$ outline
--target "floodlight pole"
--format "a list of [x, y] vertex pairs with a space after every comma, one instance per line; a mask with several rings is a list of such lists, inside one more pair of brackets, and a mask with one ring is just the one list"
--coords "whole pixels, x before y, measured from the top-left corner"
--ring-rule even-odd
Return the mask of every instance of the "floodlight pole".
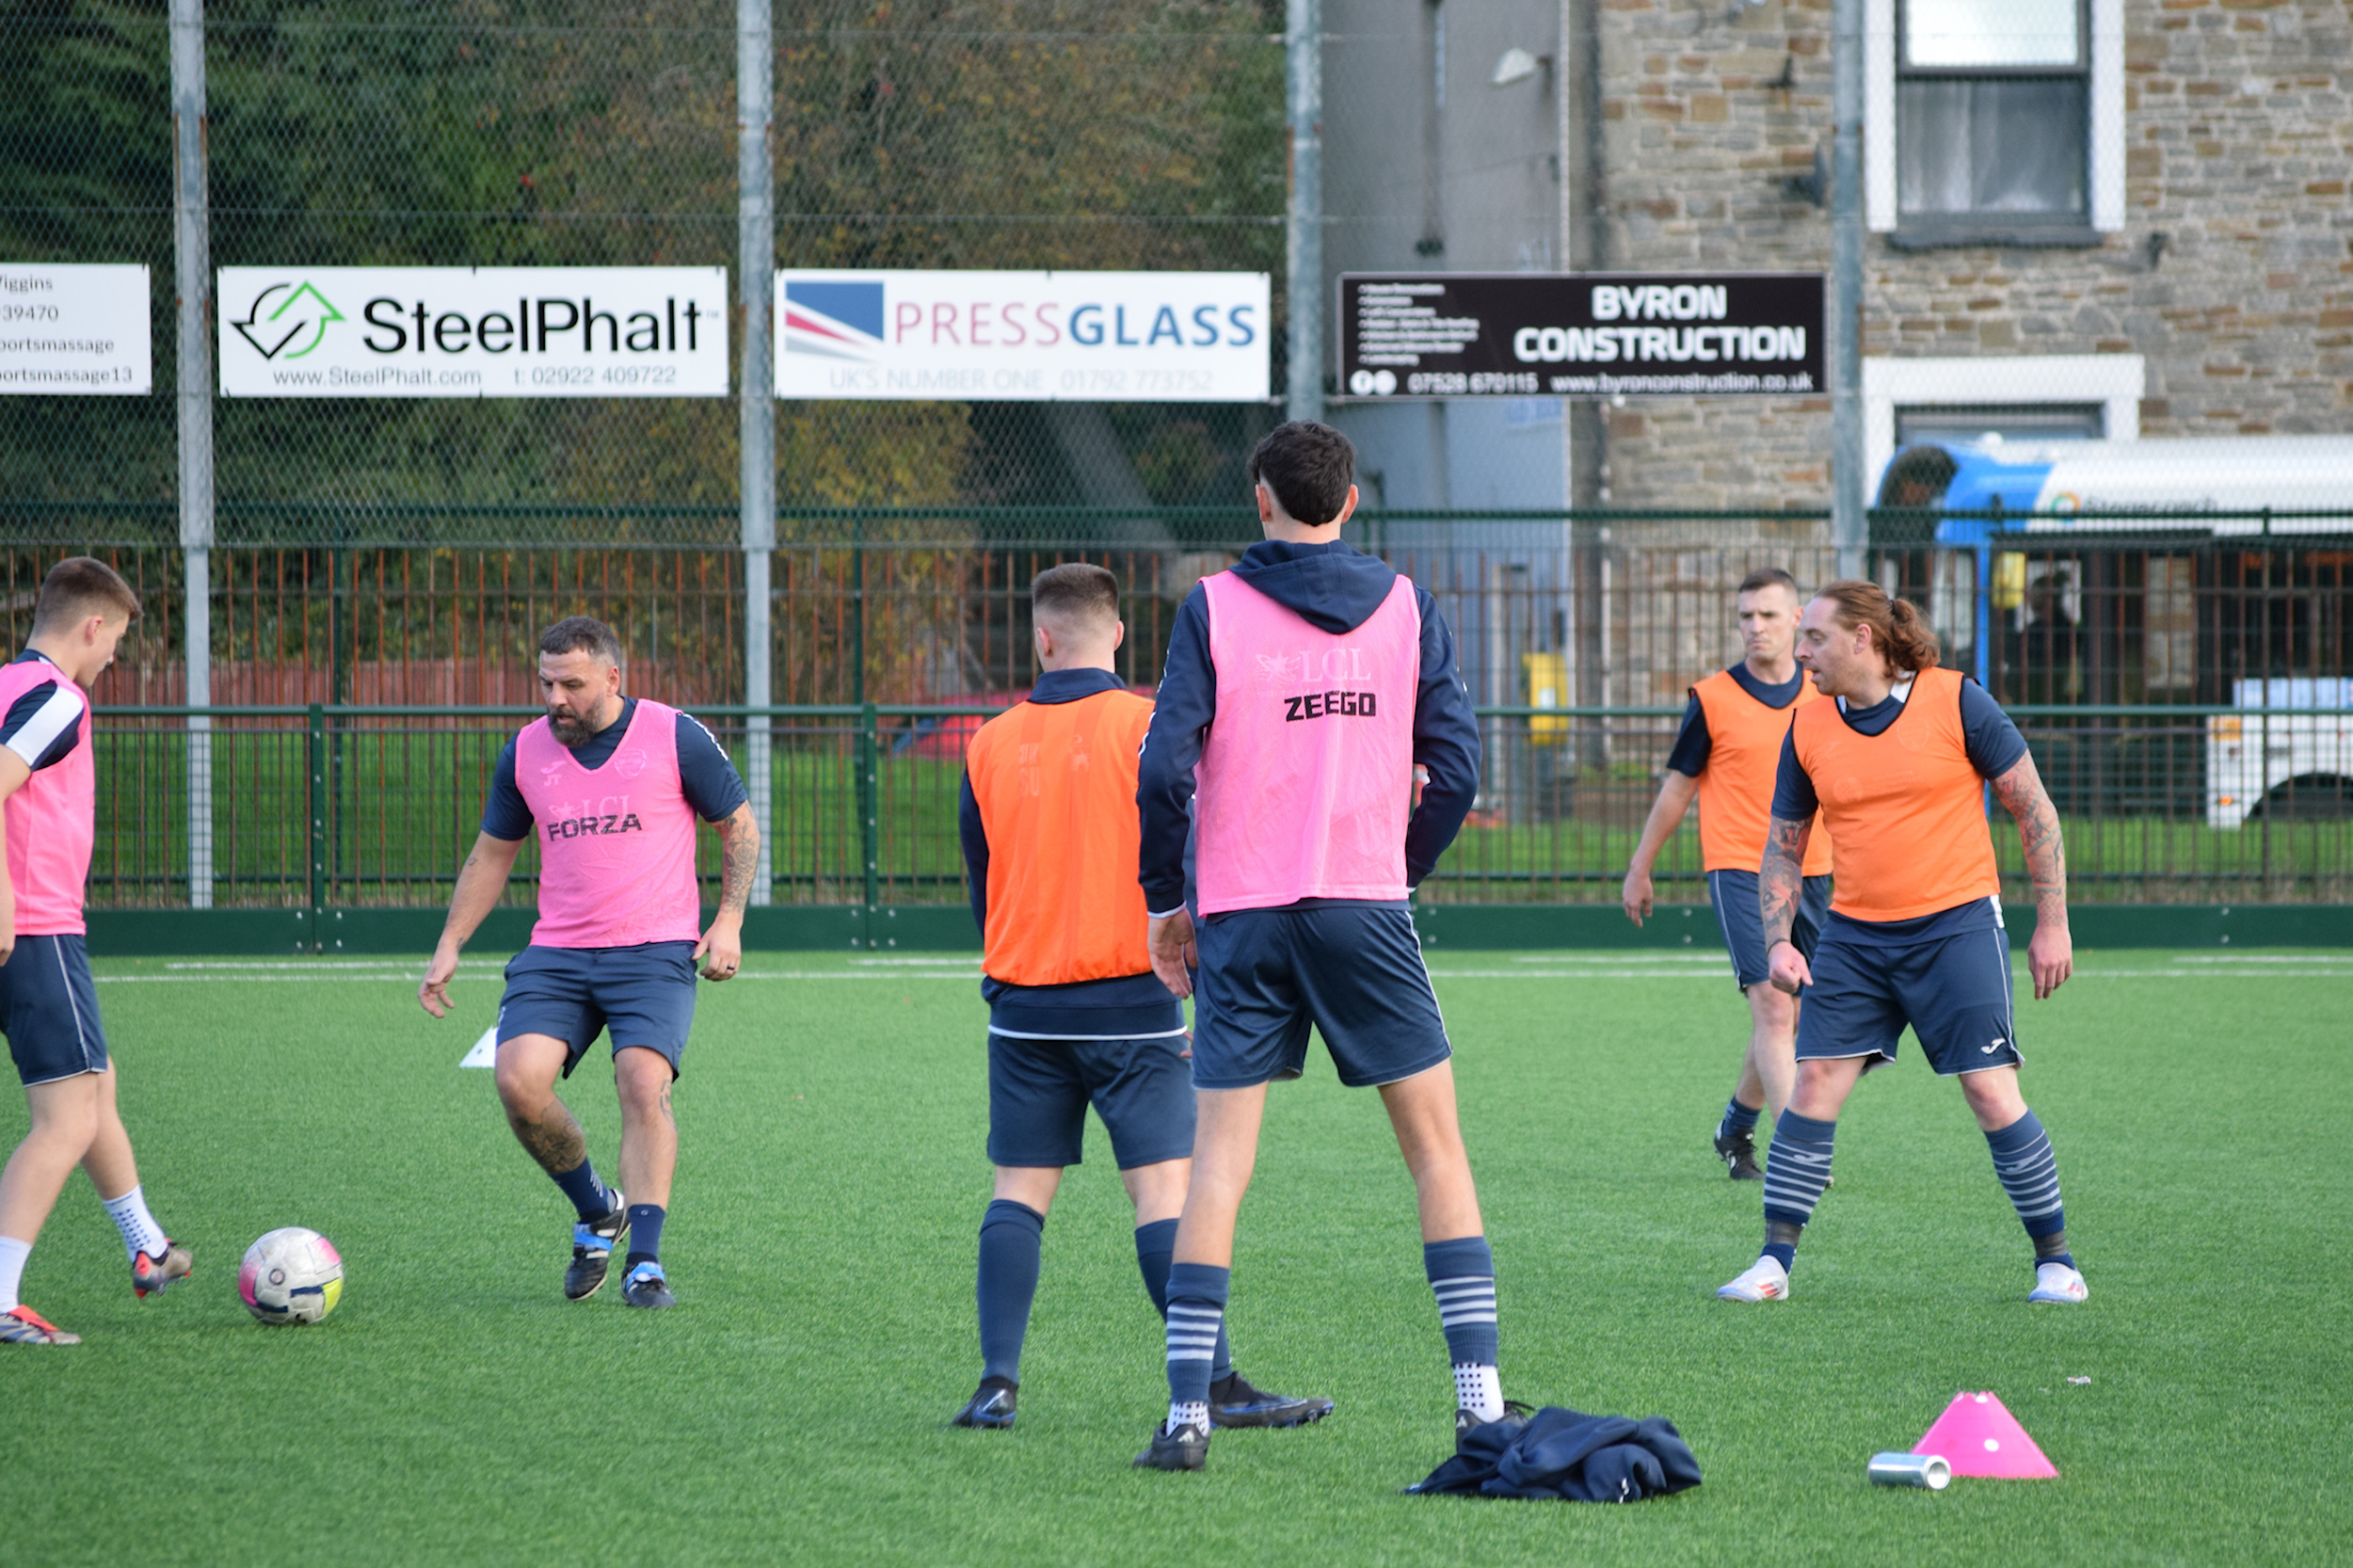
[[[215, 533], [211, 297], [204, 29], [202, 0], [170, 0], [170, 87], [175, 149], [175, 288], [177, 298], [176, 397], [180, 532], [184, 556], [184, 703], [195, 709], [210, 705], [210, 552]], [[199, 910], [212, 907], [214, 875], [210, 715], [198, 713], [187, 718], [186, 792], [189, 904]]]
[[[738, 0], [739, 231], [741, 533], [744, 572], [745, 703], [757, 707], [772, 702], [771, 565], [776, 537], [776, 438], [774, 349], [774, 291], [776, 257], [771, 151], [773, 48], [771, 0]], [[755, 713], [746, 724], [746, 786], [760, 838], [749, 904], [764, 905], [772, 902], [774, 818], [771, 717]]]
[[1861, 578], [1866, 567], [1867, 526], [1861, 374], [1863, 221], [1862, 216], [1861, 125], [1864, 109], [1864, 0], [1833, 0], [1833, 124], [1832, 156], [1832, 287], [1827, 332], [1833, 412], [1833, 532], [1840, 578]]
[[1290, 158], [1287, 250], [1288, 354], [1287, 419], [1322, 421], [1323, 417], [1322, 251], [1321, 174], [1321, 0], [1287, 0], [1287, 104]]

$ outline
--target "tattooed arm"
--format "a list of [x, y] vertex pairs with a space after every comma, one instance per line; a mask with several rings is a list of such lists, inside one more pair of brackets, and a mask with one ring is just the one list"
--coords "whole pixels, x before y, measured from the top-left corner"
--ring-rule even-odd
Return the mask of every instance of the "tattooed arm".
[[2045, 999], [2072, 975], [2072, 941], [2067, 916], [2065, 855], [2059, 818], [2029, 754], [1991, 781], [1993, 792], [2016, 820], [2036, 903], [2037, 928], [2028, 947], [2028, 960], [2037, 1000]]
[[755, 879], [760, 840], [760, 830], [749, 803], [739, 806], [729, 817], [716, 824], [723, 842], [722, 891], [715, 917], [694, 952], [696, 959], [707, 959], [702, 976], [714, 982], [727, 980], [740, 969], [742, 952], [741, 929], [744, 912]]
[[1793, 996], [1811, 982], [1810, 967], [1790, 938], [1803, 889], [1802, 865], [1813, 827], [1811, 820], [1793, 820], [1775, 815], [1770, 820], [1759, 877], [1760, 910], [1770, 968], [1770, 982], [1779, 989]]

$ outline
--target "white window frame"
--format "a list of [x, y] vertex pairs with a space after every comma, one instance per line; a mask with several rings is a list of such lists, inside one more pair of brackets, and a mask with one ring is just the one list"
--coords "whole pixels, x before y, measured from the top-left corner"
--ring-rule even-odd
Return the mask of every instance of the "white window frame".
[[1862, 362], [1865, 440], [1865, 488], [1871, 496], [1894, 452], [1897, 407], [2039, 404], [2102, 405], [2105, 439], [2137, 440], [2139, 405], [2146, 390], [2146, 361], [2142, 355], [2071, 356], [1978, 356], [1964, 358], [1865, 358]]
[[[2123, 0], [2089, 0], [2089, 225], [2096, 232], [2119, 232], [2124, 228], [2124, 42]], [[1899, 228], [1896, 115], [1897, 47], [1897, 0], [1865, 0], [1865, 194], [1866, 225], [1872, 232], [1892, 232]]]

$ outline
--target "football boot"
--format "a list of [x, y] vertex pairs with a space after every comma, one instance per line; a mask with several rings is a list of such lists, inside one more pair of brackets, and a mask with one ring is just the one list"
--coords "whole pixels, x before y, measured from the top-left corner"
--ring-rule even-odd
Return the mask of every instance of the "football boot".
[[2065, 1304], [2080, 1303], [2088, 1297], [2088, 1287], [2081, 1273], [2073, 1268], [2056, 1260], [2038, 1263], [2036, 1284], [2028, 1298], [2029, 1302]]
[[[1482, 1424], [1469, 1408], [1458, 1407], [1453, 1420], [1458, 1453], [1467, 1434]], [[1535, 1413], [1532, 1407], [1520, 1400], [1505, 1400], [1505, 1414], [1499, 1420], [1525, 1424]]]
[[152, 1294], [160, 1294], [175, 1282], [187, 1276], [192, 1271], [192, 1258], [187, 1249], [167, 1239], [164, 1253], [159, 1258], [141, 1250], [132, 1261], [132, 1281], [136, 1295], [142, 1299]]
[[1295, 1398], [1258, 1390], [1237, 1371], [1210, 1386], [1208, 1402], [1213, 1428], [1289, 1428], [1318, 1422], [1336, 1408], [1332, 1400], [1319, 1397]]
[[0, 1343], [45, 1345], [70, 1345], [81, 1342], [78, 1336], [57, 1329], [30, 1308], [21, 1304], [6, 1313], [0, 1313]]
[[1209, 1437], [1209, 1429], [1190, 1423], [1180, 1425], [1171, 1432], [1164, 1422], [1156, 1427], [1148, 1448], [1132, 1462], [1135, 1467], [1172, 1471], [1199, 1471], [1205, 1467]]
[[1763, 1172], [1756, 1162], [1753, 1130], [1745, 1128], [1730, 1134], [1720, 1133], [1712, 1140], [1716, 1154], [1727, 1166], [1729, 1177], [1734, 1180], [1762, 1180]]
[[612, 1250], [626, 1236], [629, 1226], [626, 1200], [618, 1189], [611, 1189], [612, 1209], [597, 1222], [577, 1221], [574, 1227], [572, 1258], [564, 1277], [564, 1292], [567, 1300], [579, 1301], [593, 1295], [605, 1282]]
[[623, 1300], [628, 1306], [650, 1309], [667, 1308], [677, 1304], [676, 1298], [669, 1288], [664, 1270], [659, 1262], [648, 1261], [639, 1263], [631, 1268], [623, 1283]]
[[1721, 1287], [1717, 1293], [1720, 1299], [1754, 1303], [1786, 1299], [1790, 1293], [1788, 1273], [1776, 1258], [1764, 1256], [1737, 1278]]
[[1000, 1377], [984, 1378], [973, 1396], [951, 1421], [952, 1426], [988, 1430], [1008, 1429], [1015, 1425], [1017, 1385]]

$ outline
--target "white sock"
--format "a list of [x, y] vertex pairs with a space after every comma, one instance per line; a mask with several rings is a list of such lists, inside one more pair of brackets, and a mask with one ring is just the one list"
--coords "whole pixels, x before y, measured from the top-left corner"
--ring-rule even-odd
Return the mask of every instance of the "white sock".
[[1459, 1406], [1469, 1411], [1477, 1422], [1483, 1423], [1501, 1419], [1506, 1413], [1500, 1388], [1498, 1368], [1491, 1364], [1455, 1364], [1453, 1370]]
[[0, 1313], [9, 1312], [21, 1304], [18, 1294], [23, 1272], [33, 1243], [0, 1235]]
[[1171, 1401], [1165, 1432], [1173, 1432], [1182, 1425], [1192, 1425], [1205, 1429], [1210, 1425], [1207, 1401]]
[[127, 1193], [113, 1200], [103, 1200], [104, 1208], [117, 1225], [133, 1262], [140, 1251], [160, 1259], [168, 1248], [168, 1239], [149, 1211], [143, 1198], [143, 1187], [136, 1186]]

